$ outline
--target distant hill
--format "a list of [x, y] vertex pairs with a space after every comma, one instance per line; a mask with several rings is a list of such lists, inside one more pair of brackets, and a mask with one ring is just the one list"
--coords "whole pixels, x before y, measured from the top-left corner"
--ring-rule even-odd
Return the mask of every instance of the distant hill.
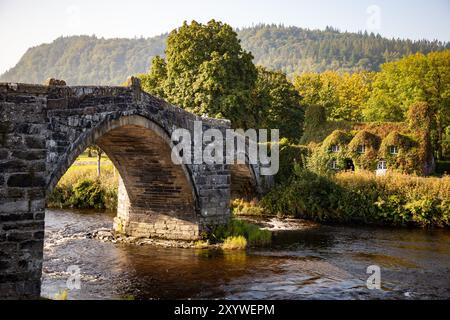
[[[309, 71], [340, 70], [344, 71], [369, 70], [378, 70], [381, 63], [394, 60], [409, 54], [419, 52], [426, 53], [450, 48], [450, 43], [423, 40], [419, 41], [387, 39], [375, 34], [340, 32], [330, 27], [322, 31], [274, 25], [259, 25], [254, 27], [236, 30], [244, 48], [253, 52], [255, 64], [260, 64], [270, 69], [281, 70], [289, 75]], [[150, 38], [122, 39], [105, 39], [92, 36], [81, 36], [61, 37], [49, 44], [44, 44], [31, 48], [26, 52], [17, 65], [0, 76], [0, 82], [6, 81], [40, 83], [50, 76], [66, 80], [68, 84], [122, 84], [128, 75], [147, 72], [149, 68], [151, 58], [156, 55], [163, 55], [167, 34]]]

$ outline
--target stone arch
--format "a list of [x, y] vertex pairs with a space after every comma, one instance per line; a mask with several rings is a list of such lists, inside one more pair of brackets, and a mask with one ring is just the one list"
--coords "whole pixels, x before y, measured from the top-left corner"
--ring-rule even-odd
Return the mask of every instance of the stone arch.
[[[47, 192], [51, 192], [61, 178], [76, 159], [86, 148], [93, 144], [97, 143], [97, 139], [98, 139], [108, 132], [117, 128], [129, 125], [138, 126], [152, 130], [172, 148], [174, 146], [171, 140], [168, 132], [155, 122], [139, 115], [129, 115], [120, 117], [117, 119], [109, 119], [107, 118], [101, 122], [92, 129], [83, 134], [74, 142], [70, 152], [63, 156], [63, 158], [59, 160], [59, 165], [50, 174], [50, 178], [47, 184]], [[198, 192], [193, 180], [191, 170], [186, 165], [182, 164], [181, 167], [185, 174], [186, 178], [192, 188], [193, 195], [196, 200], [198, 197]], [[113, 157], [111, 160], [120, 173], [119, 165]]]
[[256, 178], [254, 170], [252, 166], [247, 164], [235, 164], [231, 166], [230, 174], [231, 172], [231, 184], [230, 188], [231, 192], [231, 199], [240, 198], [250, 199], [258, 195], [258, 182]]
[[[260, 179], [258, 179], [259, 175], [259, 167], [256, 165], [250, 163], [249, 158], [247, 153], [244, 155], [245, 159], [245, 164], [240, 164], [236, 162], [230, 166], [230, 193], [231, 199], [239, 198], [243, 198], [249, 200], [260, 195], [262, 193], [262, 189]], [[243, 155], [238, 153], [236, 158]]]
[[168, 133], [155, 122], [139, 115], [130, 115], [111, 120], [107, 118], [91, 129], [86, 131], [74, 142], [70, 152], [63, 158], [50, 175], [47, 192], [51, 191], [79, 154], [85, 150], [88, 146], [94, 143], [100, 146], [105, 152], [118, 170], [120, 176], [119, 187], [119, 196], [121, 200], [115, 221], [116, 228], [127, 234], [135, 236], [147, 236], [151, 235], [165, 238], [190, 239], [197, 238], [199, 233], [198, 220], [199, 209], [197, 191], [189, 168], [185, 164], [178, 165], [173, 163], [171, 159], [171, 151], [173, 144]]

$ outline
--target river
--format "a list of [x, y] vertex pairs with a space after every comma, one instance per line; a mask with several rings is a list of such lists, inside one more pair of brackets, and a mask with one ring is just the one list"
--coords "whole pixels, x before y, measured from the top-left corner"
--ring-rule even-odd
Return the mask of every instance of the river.
[[[251, 249], [246, 251], [223, 252], [218, 250], [167, 248], [145, 245], [141, 246], [100, 241], [89, 237], [93, 231], [103, 228], [111, 228], [113, 215], [98, 212], [67, 210], [47, 210], [42, 285], [42, 296], [52, 298], [67, 287], [68, 267], [74, 265], [79, 268], [81, 276], [81, 288], [68, 291], [68, 299], [311, 299], [450, 299], [450, 230], [395, 229], [387, 228], [328, 226], [293, 220], [285, 222], [274, 219], [261, 222], [273, 231], [273, 242], [270, 248]], [[369, 290], [366, 285], [367, 269], [371, 265], [379, 265], [381, 272], [381, 289]]]

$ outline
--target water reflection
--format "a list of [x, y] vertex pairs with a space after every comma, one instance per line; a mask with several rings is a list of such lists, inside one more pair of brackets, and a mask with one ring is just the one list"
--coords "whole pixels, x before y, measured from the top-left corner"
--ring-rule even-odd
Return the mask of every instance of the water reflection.
[[[82, 289], [69, 291], [69, 299], [118, 299], [131, 296], [137, 299], [202, 298], [249, 299], [360, 299], [378, 298], [399, 299], [411, 298], [422, 299], [450, 298], [450, 236], [448, 230], [415, 230], [350, 227], [334, 227], [303, 223], [294, 230], [280, 230], [280, 224], [276, 225], [272, 247], [244, 252], [224, 252], [216, 250], [183, 249], [106, 243], [85, 236], [100, 228], [109, 228], [112, 224], [112, 216], [99, 213], [47, 210], [44, 266], [42, 292], [44, 296], [51, 297], [60, 290], [65, 288], [68, 275], [65, 271], [69, 265], [79, 265], [82, 273]], [[367, 277], [366, 267], [377, 263], [382, 269], [382, 290], [368, 290], [365, 285]], [[268, 221], [259, 221], [264, 225]]]

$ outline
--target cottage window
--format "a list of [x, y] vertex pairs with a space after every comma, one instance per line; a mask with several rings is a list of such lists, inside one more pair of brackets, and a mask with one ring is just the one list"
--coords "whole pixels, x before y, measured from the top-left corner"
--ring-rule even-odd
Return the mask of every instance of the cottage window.
[[336, 170], [338, 169], [337, 162], [336, 160], [332, 160], [330, 164], [331, 169]]
[[398, 147], [396, 146], [390, 146], [389, 149], [390, 154], [394, 155], [398, 154]]
[[366, 147], [365, 145], [358, 145], [357, 150], [358, 153], [363, 154], [365, 153]]
[[331, 147], [331, 151], [335, 153], [339, 152], [339, 145], [332, 145]]
[[382, 160], [383, 161], [379, 161], [377, 167], [378, 170], [386, 170], [387, 168], [387, 166], [386, 161]]

